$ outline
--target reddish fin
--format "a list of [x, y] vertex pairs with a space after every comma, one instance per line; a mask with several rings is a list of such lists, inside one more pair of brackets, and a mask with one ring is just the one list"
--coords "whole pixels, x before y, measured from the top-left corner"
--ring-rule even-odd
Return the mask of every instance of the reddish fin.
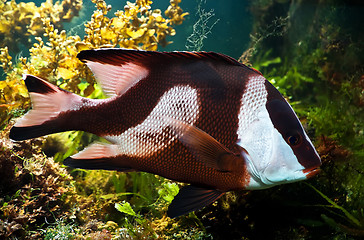
[[117, 145], [96, 143], [86, 148], [82, 151], [72, 156], [65, 159], [63, 163], [65, 165], [73, 168], [90, 169], [114, 170], [120, 171], [133, 171], [133, 169], [127, 166], [122, 166], [123, 160], [122, 156], [118, 154], [118, 149]]
[[167, 213], [169, 217], [174, 218], [188, 213], [202, 208], [212, 203], [221, 197], [225, 193], [214, 189], [208, 189], [189, 185], [182, 188], [169, 206]]
[[[110, 48], [108, 49], [85, 50], [80, 52], [77, 56], [81, 61], [88, 63], [92, 62], [102, 64], [108, 66], [115, 66], [119, 67], [128, 64], [132, 64], [137, 65], [149, 71], [148, 73], [156, 68], [162, 68], [172, 63], [182, 62], [182, 63], [194, 61], [206, 61], [223, 64], [239, 66], [247, 69], [257, 74], [261, 74], [260, 72], [246, 66], [233, 58], [223, 54], [212, 52], [189, 52], [185, 51], [165, 52], [147, 51], [128, 49], [121, 49]], [[121, 71], [115, 71], [105, 67], [105, 72], [113, 72], [113, 74], [117, 74]], [[136, 75], [140, 74], [140, 71], [135, 71]], [[96, 71], [95, 73], [96, 77], [98, 77]]]
[[101, 86], [105, 94], [109, 97], [113, 97], [124, 94], [126, 92], [132, 87], [137, 84], [140, 80], [144, 79], [148, 74], [148, 70], [142, 66], [132, 63], [126, 63], [118, 65], [113, 65], [100, 62], [88, 61], [86, 63], [87, 65], [95, 75], [96, 79]]
[[94, 143], [78, 153], [72, 156], [73, 159], [92, 159], [110, 157], [116, 157], [118, 154], [118, 149], [117, 145], [112, 144], [100, 143]]
[[244, 165], [245, 161], [243, 156], [234, 154], [228, 149], [214, 138], [210, 135], [198, 128], [182, 121], [177, 120], [170, 118], [164, 117], [165, 121], [171, 126], [178, 138], [194, 155], [198, 159], [203, 162], [207, 166], [224, 172], [229, 171], [229, 172], [240, 169]]
[[24, 75], [23, 77], [32, 102], [32, 109], [20, 119], [16, 123], [10, 132], [10, 139], [17, 141], [38, 137], [52, 133], [59, 132], [57, 124], [53, 124], [47, 127], [43, 127], [42, 124], [52, 119], [56, 118], [59, 114], [61, 112], [69, 110], [76, 105], [81, 103], [82, 97], [59, 88], [40, 78], [30, 75]]
[[116, 159], [114, 158], [109, 158], [89, 159], [74, 159], [71, 157], [67, 157], [63, 162], [63, 164], [69, 167], [74, 168], [84, 169], [93, 170], [109, 170], [114, 171], [112, 170], [123, 172], [135, 171], [135, 170], [129, 167], [123, 167], [113, 164], [114, 163]]
[[205, 52], [161, 52], [145, 51], [126, 49], [100, 49], [96, 50], [91, 50], [81, 51], [77, 56], [81, 61], [85, 62], [94, 74], [97, 80], [101, 85], [106, 95], [110, 97], [114, 97], [125, 93], [143, 79], [147, 78], [150, 72], [158, 70], [161, 71], [165, 71], [164, 67], [185, 60], [191, 61], [192, 60], [218, 61], [227, 64], [241, 65], [236, 60], [224, 55], [212, 52], [209, 53]]
[[118, 66], [123, 65], [127, 63], [133, 63], [137, 64], [141, 66], [145, 66], [158, 65], [162, 61], [169, 63], [172, 61], [175, 61], [179, 59], [200, 60], [205, 60], [218, 61], [223, 62], [227, 64], [237, 65], [247, 67], [240, 63], [233, 58], [223, 54], [212, 52], [189, 52], [185, 51], [165, 52], [148, 51], [128, 49], [117, 48], [111, 48], [105, 49], [87, 50], [82, 51], [76, 56], [82, 61], [87, 62], [91, 61], [105, 64]]
[[236, 66], [244, 68], [256, 74], [258, 73], [230, 57], [219, 53], [211, 52], [164, 52], [146, 51], [127, 49], [116, 49], [111, 48], [107, 49], [100, 49], [82, 51], [76, 56], [88, 65], [103, 88], [107, 96], [116, 96], [124, 94], [131, 88], [136, 85], [144, 79], [155, 80], [160, 78], [169, 80], [173, 82], [177, 74], [190, 74], [193, 81], [199, 82], [218, 89], [222, 88], [223, 84], [217, 75], [208, 76], [211, 70], [216, 71], [215, 66]]

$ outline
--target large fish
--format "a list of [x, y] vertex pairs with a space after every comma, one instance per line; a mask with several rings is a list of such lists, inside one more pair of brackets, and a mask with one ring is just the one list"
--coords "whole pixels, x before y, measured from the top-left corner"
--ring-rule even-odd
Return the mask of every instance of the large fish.
[[291, 107], [277, 90], [257, 71], [246, 66], [227, 56], [212, 52], [158, 52], [117, 49], [84, 50], [78, 54], [78, 58], [87, 64], [109, 98], [105, 99], [87, 99], [66, 91], [35, 76], [25, 75], [24, 79], [34, 108], [15, 124], [10, 133], [10, 139], [17, 141], [33, 138], [53, 133], [71, 130], [81, 130], [95, 134], [109, 140], [109, 144], [95, 143], [78, 153], [64, 160], [65, 165], [76, 168], [127, 171], [137, 170], [157, 174], [170, 179], [191, 184], [182, 188], [169, 207], [168, 213], [169, 217], [176, 217], [201, 208], [215, 201], [227, 191], [242, 189], [262, 189], [285, 183], [303, 180], [316, 174], [321, 163], [320, 158]]

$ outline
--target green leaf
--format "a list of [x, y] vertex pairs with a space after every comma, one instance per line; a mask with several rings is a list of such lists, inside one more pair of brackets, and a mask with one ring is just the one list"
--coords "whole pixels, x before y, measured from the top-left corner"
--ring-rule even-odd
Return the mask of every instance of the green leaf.
[[178, 193], [179, 192], [179, 188], [177, 184], [175, 183], [169, 183], [167, 182], [162, 184], [162, 189], [159, 190], [158, 193], [160, 197], [164, 199], [164, 200], [171, 203], [174, 198]]
[[280, 57], [276, 57], [276, 58], [268, 60], [267, 60], [264, 62], [260, 63], [260, 66], [258, 67], [267, 67], [272, 64], [276, 64], [281, 63], [281, 59]]
[[77, 87], [82, 91], [84, 91], [87, 87], [89, 84], [88, 82], [82, 82], [78, 84]]
[[131, 195], [135, 195], [141, 197], [143, 197], [138, 194], [125, 192], [126, 193], [114, 193], [102, 195], [101, 198], [106, 199], [106, 200], [120, 197], [125, 196]]
[[[355, 225], [360, 227], [361, 225], [360, 221], [357, 219], [344, 208], [340, 206], [333, 201], [323, 193], [316, 188], [310, 184], [307, 183], [305, 184], [309, 186], [314, 190], [322, 197], [328, 202], [332, 205], [331, 206], [342, 211], [349, 220]], [[327, 219], [331, 224], [332, 222], [332, 221], [324, 216], [323, 218], [326, 222]]]
[[115, 207], [118, 211], [132, 216], [137, 217], [137, 215], [133, 209], [132, 208], [129, 202], [123, 202], [122, 204], [116, 203], [115, 202]]

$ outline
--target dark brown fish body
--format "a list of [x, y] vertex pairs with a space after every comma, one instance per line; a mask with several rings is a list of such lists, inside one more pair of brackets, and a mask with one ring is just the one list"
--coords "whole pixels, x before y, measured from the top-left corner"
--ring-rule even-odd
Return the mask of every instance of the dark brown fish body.
[[[163, 53], [127, 50], [106, 49], [97, 51], [82, 51], [78, 57], [92, 69], [109, 98], [102, 100], [86, 99], [65, 91], [33, 76], [26, 76], [26, 84], [34, 103], [34, 110], [37, 105], [49, 110], [39, 117], [35, 115], [33, 110], [13, 128], [10, 137], [15, 140], [21, 140], [67, 130], [80, 130], [93, 133], [109, 140], [112, 144], [94, 144], [63, 162], [68, 166], [89, 169], [101, 169], [125, 171], [137, 170], [153, 173], [170, 179], [193, 184], [181, 192], [182, 197], [175, 199], [175, 205], [169, 215], [176, 216], [209, 204], [227, 191], [265, 185], [265, 180], [259, 181], [259, 171], [254, 166], [253, 153], [254, 147], [249, 151], [250, 140], [245, 144], [243, 139], [245, 131], [250, 139], [253, 133], [249, 132], [261, 118], [262, 126], [275, 126], [277, 119], [269, 120], [269, 115], [273, 116], [269, 107], [265, 108], [267, 102], [282, 102], [284, 110], [293, 120], [308, 151], [313, 151], [311, 155], [317, 158], [317, 154], [310, 143], [306, 143], [304, 132], [295, 115], [278, 91], [256, 71], [242, 65], [231, 58], [217, 53], [193, 53], [181, 52]], [[51, 106], [38, 99], [39, 95], [68, 100]], [[303, 169], [314, 169], [320, 164], [317, 160], [313, 162], [298, 159]], [[193, 198], [201, 198], [202, 203], [187, 207], [182, 201], [193, 202]], [[296, 155], [301, 150], [292, 148]], [[286, 152], [291, 150], [284, 150], [282, 154], [292, 154]], [[50, 112], [50, 118], [43, 117]]]

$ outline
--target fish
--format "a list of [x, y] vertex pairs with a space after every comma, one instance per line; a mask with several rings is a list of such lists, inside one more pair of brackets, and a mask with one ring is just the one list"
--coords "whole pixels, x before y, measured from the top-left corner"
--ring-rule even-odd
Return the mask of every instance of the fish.
[[16, 122], [10, 131], [9, 138], [15, 142], [55, 133], [73, 130], [85, 131], [106, 139], [108, 143], [96, 142], [63, 161], [64, 165], [74, 168], [115, 170], [123, 172], [140, 171], [151, 173], [185, 184], [168, 207], [167, 215], [173, 218], [198, 210], [212, 203], [229, 191], [264, 189], [278, 185], [307, 179], [317, 174], [320, 170], [321, 160], [293, 109], [277, 89], [258, 71], [245, 65], [226, 55], [214, 52], [190, 52], [184, 51], [164, 52], [112, 48], [106, 49], [83, 50], [76, 56], [89, 67], [106, 95], [107, 99], [89, 99], [64, 90], [36, 76], [25, 74], [23, 78], [32, 102], [32, 109]]

